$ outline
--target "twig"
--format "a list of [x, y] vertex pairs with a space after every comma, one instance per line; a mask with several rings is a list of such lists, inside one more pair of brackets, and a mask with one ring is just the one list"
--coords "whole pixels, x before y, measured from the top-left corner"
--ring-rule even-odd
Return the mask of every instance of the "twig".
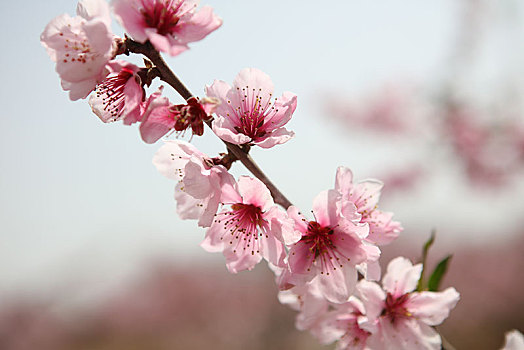
[[[193, 97], [193, 95], [171, 70], [163, 59], [161, 55], [153, 46], [149, 41], [145, 43], [139, 43], [126, 37], [124, 53], [132, 52], [141, 54], [145, 56], [154, 64], [158, 71], [159, 78], [174, 88], [186, 101]], [[230, 152], [256, 177], [265, 184], [268, 189], [269, 189], [275, 203], [280, 205], [286, 209], [292, 204], [270, 180], [258, 166], [248, 153], [239, 146], [222, 140]], [[211, 122], [207, 120], [206, 124], [211, 127]]]

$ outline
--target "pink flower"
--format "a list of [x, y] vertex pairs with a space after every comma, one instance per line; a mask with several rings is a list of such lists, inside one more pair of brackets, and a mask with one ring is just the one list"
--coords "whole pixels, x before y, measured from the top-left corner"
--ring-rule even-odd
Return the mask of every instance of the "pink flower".
[[140, 120], [142, 108], [142, 101], [144, 94], [141, 84], [141, 80], [137, 73], [141, 69], [133, 64], [119, 60], [109, 61], [107, 67], [110, 73], [105, 79], [96, 86], [95, 93], [90, 96], [89, 103], [94, 113], [105, 123], [119, 120], [123, 120], [125, 124], [129, 125]]
[[214, 14], [211, 7], [205, 6], [198, 11], [194, 10], [197, 5], [197, 0], [113, 0], [112, 4], [117, 18], [133, 39], [143, 43], [149, 40], [156, 49], [174, 56], [188, 49], [187, 43], [201, 40], [222, 25], [222, 20]]
[[175, 188], [175, 198], [177, 202], [177, 212], [182, 219], [197, 219], [200, 227], [210, 227], [218, 208], [221, 198], [222, 189], [235, 186], [235, 180], [228, 172], [226, 168], [220, 165], [213, 165], [212, 160], [192, 145], [184, 141], [176, 140], [167, 140], [163, 146], [158, 150], [153, 159], [153, 163], [159, 172], [165, 176], [178, 182]]
[[367, 223], [369, 226], [369, 234], [366, 238], [366, 240], [378, 245], [384, 245], [388, 244], [397, 238], [402, 229], [400, 223], [392, 220], [393, 213], [383, 212], [377, 209], [381, 191], [384, 184], [377, 180], [372, 180], [362, 181], [354, 184], [352, 171], [344, 166], [337, 169], [335, 184], [335, 190], [341, 193], [343, 198], [353, 203], [356, 207], [358, 212], [361, 216], [360, 223]]
[[334, 309], [325, 315], [323, 320], [319, 325], [319, 330], [314, 334], [321, 343], [328, 344], [337, 341], [336, 350], [362, 350], [367, 349], [367, 341], [371, 334], [360, 327], [359, 323], [364, 319], [365, 310], [363, 303], [352, 295], [347, 302], [342, 304], [337, 304], [331, 305]]
[[203, 122], [210, 119], [210, 115], [216, 106], [217, 102], [212, 99], [204, 98], [201, 102], [195, 98], [191, 98], [187, 104], [172, 105], [167, 98], [161, 97], [162, 87], [157, 92], [151, 95], [145, 104], [140, 131], [143, 140], [147, 143], [153, 143], [173, 129], [177, 131], [183, 131], [188, 128], [192, 128], [192, 133], [201, 136], [203, 133]]
[[215, 99], [205, 98], [200, 102], [197, 98], [193, 97], [187, 101], [187, 104], [174, 105], [169, 109], [173, 113], [174, 125], [174, 130], [181, 132], [191, 128], [193, 136], [194, 135], [202, 136], [204, 131], [204, 122], [211, 120], [211, 115], [214, 111], [218, 103]]
[[287, 219], [284, 212], [280, 211], [274, 204], [270, 193], [266, 186], [259, 180], [245, 176], [241, 176], [238, 181], [238, 188], [228, 187], [222, 187], [221, 203], [229, 207], [217, 214], [213, 223], [206, 233], [206, 237], [202, 244], [203, 249], [212, 252], [223, 252], [225, 257], [228, 270], [233, 273], [246, 269], [250, 270], [263, 258], [275, 265], [281, 267], [286, 253], [284, 243], [289, 244], [299, 238], [288, 230], [283, 230]]
[[520, 350], [524, 349], [524, 337], [522, 333], [521, 333], [517, 330], [513, 330], [507, 333], [506, 332], [505, 340], [505, 344], [503, 348], [500, 350]]
[[367, 319], [359, 323], [360, 327], [373, 334], [372, 339], [375, 345], [371, 348], [390, 350], [418, 350], [422, 349], [441, 350], [441, 340], [439, 334], [431, 327], [441, 323], [448, 317], [450, 310], [454, 308], [459, 299], [459, 293], [453, 288], [449, 288], [441, 292], [414, 292], [422, 270], [422, 264], [413, 265], [410, 261], [402, 257], [398, 257], [390, 262], [382, 282], [382, 289], [378, 284], [364, 280], [359, 281], [357, 288], [359, 296], [365, 307]]
[[[357, 279], [356, 265], [367, 261], [369, 253], [363, 242], [368, 233], [368, 225], [354, 224], [351, 220], [355, 218], [355, 208], [351, 203], [343, 202], [340, 194], [333, 190], [321, 192], [315, 199], [313, 203], [313, 213], [316, 221], [309, 221], [301, 215], [296, 207], [292, 206], [288, 209], [288, 216], [294, 220], [294, 230], [301, 234], [301, 240], [290, 247], [288, 262], [289, 266], [289, 278], [283, 278], [281, 288], [285, 288], [291, 285], [299, 286], [308, 283], [317, 284], [320, 292], [327, 300], [336, 303], [341, 303], [347, 301], [355, 286]], [[377, 247], [372, 247], [377, 251]]]
[[283, 127], [290, 119], [296, 107], [297, 97], [293, 93], [285, 92], [280, 99], [272, 100], [274, 86], [268, 75], [255, 68], [248, 68], [240, 71], [233, 83], [232, 87], [224, 81], [215, 80], [211, 86], [206, 86], [206, 94], [211, 97], [215, 97], [221, 101], [216, 112], [217, 116], [213, 122], [213, 130], [223, 140], [236, 144], [256, 144], [264, 148], [269, 148], [277, 144], [285, 143], [293, 137], [294, 133], [287, 130]]
[[[317, 285], [308, 284], [301, 286], [295, 287], [291, 289], [279, 292], [278, 297], [279, 301], [283, 304], [286, 305], [299, 312], [296, 317], [295, 325], [298, 330], [308, 330], [315, 335], [320, 332], [322, 332], [320, 326], [328, 312], [331, 304], [324, 298], [319, 290]], [[284, 271], [274, 271], [277, 275]]]
[[40, 37], [41, 42], [56, 65], [56, 70], [60, 77], [62, 88], [69, 92], [70, 100], [76, 100], [86, 98], [95, 87], [108, 73], [105, 67], [113, 55], [113, 35], [110, 28], [109, 8], [105, 0], [80, 0], [77, 7], [77, 17], [71, 17], [66, 14], [61, 15], [52, 20], [46, 27]]

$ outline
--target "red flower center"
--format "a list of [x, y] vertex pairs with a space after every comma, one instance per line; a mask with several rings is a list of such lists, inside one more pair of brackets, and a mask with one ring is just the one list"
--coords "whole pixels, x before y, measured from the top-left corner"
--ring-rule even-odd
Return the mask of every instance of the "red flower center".
[[260, 207], [250, 204], [236, 203], [231, 206], [231, 211], [227, 211], [217, 215], [216, 222], [224, 225], [224, 235], [220, 238], [223, 240], [229, 240], [229, 244], [234, 246], [234, 253], [238, 250], [251, 250], [252, 255], [260, 252], [259, 229], [267, 233], [268, 225], [266, 221], [263, 217], [263, 213]]
[[302, 237], [301, 241], [306, 244], [310, 246], [309, 250], [314, 254], [315, 258], [335, 248], [335, 246], [332, 241], [331, 238], [334, 232], [332, 228], [328, 227], [323, 227], [318, 223], [314, 221], [310, 221], [308, 224], [308, 229], [306, 234]]
[[158, 34], [162, 35], [173, 34], [175, 28], [180, 18], [176, 15], [184, 1], [168, 0], [141, 0], [142, 7], [140, 11], [144, 18], [145, 23], [148, 27], [157, 29]]
[[132, 78], [134, 74], [132, 70], [124, 67], [118, 74], [114, 74], [109, 76], [96, 86], [95, 90], [97, 97], [101, 97], [104, 105], [104, 111], [110, 113], [112, 119], [116, 121], [120, 116], [123, 111], [125, 104], [125, 95], [124, 91], [126, 83]]
[[413, 315], [406, 309], [406, 304], [409, 298], [409, 294], [404, 294], [398, 297], [393, 296], [391, 293], [387, 293], [385, 303], [385, 307], [381, 315], [388, 318], [392, 322], [390, 323], [395, 323], [399, 319], [411, 317]]

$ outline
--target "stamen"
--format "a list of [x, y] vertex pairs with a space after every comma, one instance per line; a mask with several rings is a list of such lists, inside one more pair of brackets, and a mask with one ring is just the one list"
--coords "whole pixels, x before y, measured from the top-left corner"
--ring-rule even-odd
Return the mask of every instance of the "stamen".
[[125, 96], [124, 92], [125, 86], [128, 81], [133, 75], [133, 71], [127, 68], [123, 68], [121, 72], [117, 75], [110, 76], [95, 87], [95, 92], [98, 98], [101, 98], [104, 106], [104, 111], [108, 112], [111, 116], [112, 121], [116, 121], [122, 114], [125, 104]]

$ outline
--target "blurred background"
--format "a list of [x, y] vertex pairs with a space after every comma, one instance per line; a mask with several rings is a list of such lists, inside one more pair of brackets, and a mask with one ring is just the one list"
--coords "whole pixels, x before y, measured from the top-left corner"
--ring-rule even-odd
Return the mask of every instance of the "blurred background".
[[[399, 254], [417, 261], [423, 243], [434, 228], [438, 238], [429, 263], [433, 263], [450, 252], [454, 255], [444, 286], [454, 286], [461, 294], [461, 301], [440, 330], [457, 349], [499, 349], [502, 345], [504, 332], [516, 328], [524, 331], [523, 262], [524, 231], [524, 4], [517, 0], [443, 0], [437, 1], [395, 0], [379, 4], [363, 0], [332, 2], [327, 7], [312, 1], [206, 1], [224, 21], [223, 27], [179, 56], [166, 60], [194, 94], [202, 95], [204, 86], [217, 78], [230, 82], [242, 67], [259, 67], [273, 78], [277, 94], [287, 90], [297, 93], [300, 103], [288, 128], [297, 132], [294, 140], [270, 150], [252, 149], [252, 156], [295, 205], [307, 212], [316, 193], [332, 187], [337, 166], [350, 166], [357, 179], [377, 178], [386, 182], [380, 209], [393, 212], [405, 229], [398, 241], [383, 249], [383, 265]], [[157, 173], [150, 160], [160, 145], [144, 145], [135, 127], [102, 124], [85, 101], [71, 102], [61, 89], [53, 64], [38, 40], [45, 25], [60, 13], [74, 14], [76, 3], [69, 0], [38, 1], [0, 2], [0, 28], [3, 35], [2, 73], [5, 83], [0, 86], [4, 135], [0, 140], [0, 221], [0, 350], [42, 349], [330, 349], [294, 327], [294, 312], [279, 304], [272, 274], [263, 263], [252, 272], [229, 275], [221, 255], [207, 254], [198, 246], [205, 234], [193, 222], [180, 221], [175, 214], [174, 184]], [[223, 151], [223, 147], [210, 133], [191, 141], [210, 156]], [[237, 163], [232, 168], [236, 175], [248, 173]], [[168, 95], [174, 103], [182, 100], [174, 94]], [[124, 34], [115, 22], [114, 33]]]

